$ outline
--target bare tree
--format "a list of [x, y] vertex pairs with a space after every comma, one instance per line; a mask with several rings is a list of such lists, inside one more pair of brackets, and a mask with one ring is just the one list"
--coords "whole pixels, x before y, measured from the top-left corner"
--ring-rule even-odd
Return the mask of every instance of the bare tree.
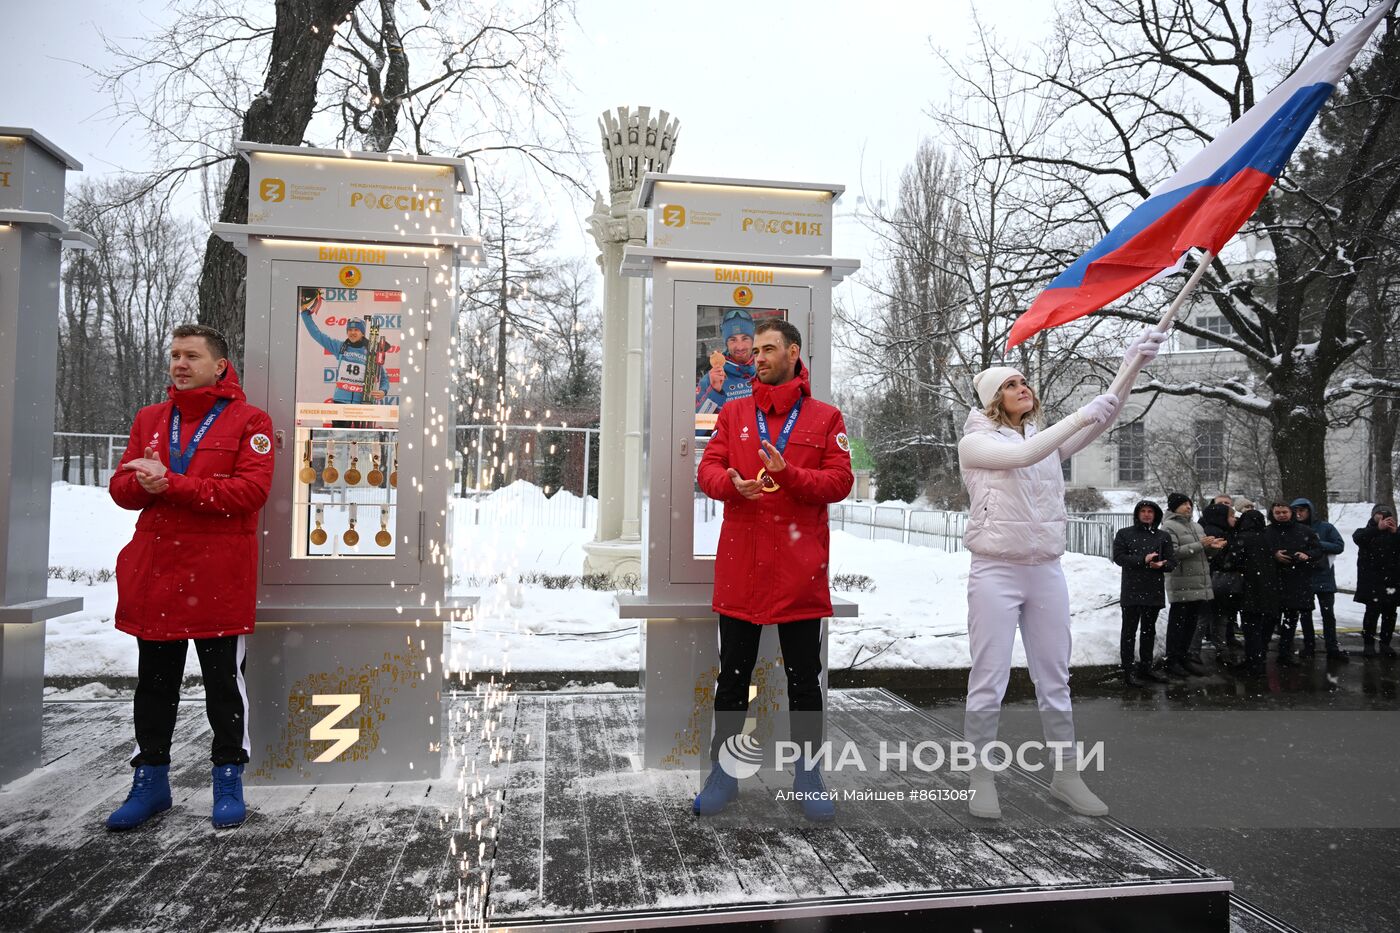
[[596, 278], [593, 263], [581, 258], [562, 261], [548, 270], [538, 295], [538, 315], [542, 325], [538, 340], [539, 352], [549, 360], [545, 375], [544, 394], [551, 404], [569, 411], [591, 410], [596, 414], [601, 377], [601, 313], [593, 301]]
[[[1000, 76], [1008, 110], [1031, 110], [1049, 115], [1033, 145], [1023, 145], [1014, 119], [989, 127], [1007, 140], [1002, 158], [1031, 179], [1065, 183], [1067, 196], [1057, 207], [1057, 226], [1069, 236], [1046, 247], [1063, 265], [1104, 234], [1122, 210], [1141, 201], [1176, 164], [1253, 105], [1274, 77], [1266, 56], [1290, 38], [1295, 46], [1288, 63], [1295, 68], [1354, 20], [1354, 13], [1330, 2], [1315, 6], [1296, 0], [1272, 3], [1263, 13], [1247, 0], [1201, 4], [1183, 0], [1146, 4], [1131, 0], [1075, 0], [1061, 9], [1053, 37], [1034, 64], [1005, 55], [994, 43], [984, 42], [971, 65], [958, 70], [962, 83], [987, 96], [987, 74]], [[1383, 379], [1336, 381], [1367, 340], [1352, 324], [1359, 273], [1376, 260], [1386, 226], [1400, 199], [1400, 155], [1390, 141], [1400, 120], [1400, 42], [1392, 12], [1372, 57], [1359, 62], [1345, 81], [1345, 105], [1364, 115], [1351, 134], [1331, 141], [1339, 170], [1326, 178], [1300, 179], [1291, 169], [1261, 207], [1249, 228], [1272, 245], [1277, 279], [1271, 294], [1232, 274], [1226, 263], [1216, 259], [1205, 278], [1204, 293], [1235, 333], [1223, 337], [1183, 320], [1180, 331], [1216, 340], [1247, 359], [1252, 378], [1180, 383], [1149, 379], [1139, 391], [1216, 399], [1268, 420], [1283, 487], [1326, 502], [1324, 445], [1330, 406], [1359, 391], [1397, 386]], [[1156, 320], [1155, 297], [1143, 292], [1109, 312], [1132, 321]]]
[[[180, 0], [172, 22], [148, 39], [129, 46], [113, 45], [119, 65], [102, 75], [120, 114], [149, 134], [162, 167], [149, 175], [147, 186], [166, 190], [189, 174], [229, 162], [218, 215], [220, 222], [246, 222], [248, 167], [232, 155], [232, 140], [299, 146], [305, 143], [359, 144], [383, 151], [400, 145], [412, 151], [475, 157], [506, 150], [523, 154], [533, 164], [578, 187], [571, 172], [578, 163], [578, 148], [559, 97], [557, 27], [569, 8], [566, 0], [500, 0], [481, 6], [458, 0], [277, 0], [271, 19], [258, 3]], [[241, 359], [245, 261], [231, 245], [211, 235], [206, 244], [199, 286], [199, 319], [224, 331]]]
[[[973, 390], [971, 375], [1003, 360], [1005, 343], [1015, 317], [1057, 269], [1057, 259], [1044, 251], [1053, 238], [1050, 217], [1064, 198], [1050, 185], [1018, 175], [1006, 153], [1009, 139], [989, 129], [1002, 123], [996, 84], [986, 98], [965, 99], [939, 113], [956, 146], [952, 155], [925, 140], [902, 175], [895, 209], [874, 211], [873, 225], [885, 252], [880, 275], [862, 279], [874, 310], [838, 308], [842, 342], [854, 361], [858, 380], [877, 393], [868, 433], [883, 492], [890, 492], [891, 468], [902, 496], [916, 489], [951, 507], [960, 503], [961, 489], [956, 467], [956, 446], [962, 413], [980, 406]], [[1094, 321], [1046, 333], [1019, 347], [1009, 362], [1031, 374], [1048, 415], [1058, 417], [1081, 386], [1112, 372], [1106, 341], [1118, 350], [1122, 323]]]
[[109, 433], [124, 431], [137, 408], [160, 400], [166, 381], [166, 350], [172, 326], [195, 318], [194, 278], [198, 256], [193, 224], [174, 217], [168, 204], [131, 176], [106, 181], [81, 183], [73, 195], [70, 216], [98, 240], [94, 251], [66, 251], [63, 272], [63, 315], [61, 319], [57, 394], [59, 426], [63, 431]]

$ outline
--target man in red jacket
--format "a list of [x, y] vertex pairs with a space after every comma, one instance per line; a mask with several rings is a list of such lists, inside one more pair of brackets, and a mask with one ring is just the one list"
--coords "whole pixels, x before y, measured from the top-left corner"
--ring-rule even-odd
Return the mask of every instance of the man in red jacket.
[[853, 483], [849, 442], [839, 409], [812, 398], [809, 378], [800, 361], [801, 333], [787, 321], [769, 320], [757, 325], [755, 339], [756, 378], [751, 397], [732, 400], [723, 407], [698, 469], [698, 481], [705, 494], [725, 504], [716, 564], [712, 607], [719, 615], [720, 672], [715, 695], [715, 731], [711, 749], [712, 770], [693, 805], [697, 816], [718, 813], [738, 795], [737, 778], [723, 768], [721, 752], [727, 745], [731, 762], [747, 715], [750, 684], [763, 624], [777, 624], [788, 687], [792, 740], [802, 748], [793, 787], [808, 819], [830, 820], [835, 810], [810, 755], [822, 743], [820, 637], [822, 619], [833, 614], [828, 585], [829, 539], [827, 504], [845, 499]]
[[108, 829], [128, 830], [172, 806], [167, 773], [188, 641], [193, 638], [203, 677], [207, 714], [212, 730], [213, 825], [220, 828], [237, 825], [247, 816], [240, 777], [249, 758], [248, 705], [244, 679], [245, 637], [254, 627], [258, 556], [257, 518], [268, 497], [273, 470], [272, 425], [267, 413], [249, 404], [227, 355], [227, 342], [217, 330], [199, 325], [179, 325], [171, 335], [168, 401], [141, 409], [134, 421], [125, 453], [108, 489], [116, 504], [141, 512], [132, 541], [118, 555], [116, 627], [138, 638], [139, 662], [134, 707], [136, 741], [133, 786], [126, 800], [107, 820]]

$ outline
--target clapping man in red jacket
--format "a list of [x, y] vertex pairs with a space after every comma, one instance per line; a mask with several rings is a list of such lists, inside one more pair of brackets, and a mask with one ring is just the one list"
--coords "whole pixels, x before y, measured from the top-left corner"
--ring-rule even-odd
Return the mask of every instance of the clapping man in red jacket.
[[822, 619], [833, 614], [828, 585], [829, 539], [827, 504], [845, 499], [853, 483], [849, 442], [839, 409], [812, 398], [809, 378], [800, 361], [801, 334], [786, 321], [768, 320], [757, 325], [755, 337], [756, 376], [752, 397], [733, 399], [723, 407], [698, 469], [699, 483], [705, 494], [724, 503], [724, 514], [716, 562], [712, 608], [719, 614], [720, 671], [715, 695], [715, 731], [711, 748], [712, 770], [693, 805], [697, 816], [718, 813], [738, 795], [737, 778], [722, 768], [720, 750], [737, 739], [747, 716], [750, 682], [763, 625], [777, 624], [788, 689], [792, 740], [802, 748], [793, 786], [807, 818], [827, 821], [835, 815], [820, 774], [810, 757], [822, 741], [821, 725], [820, 638]]
[[245, 636], [253, 631], [258, 558], [257, 517], [268, 497], [273, 470], [272, 425], [267, 413], [247, 403], [220, 332], [200, 325], [180, 325], [171, 334], [168, 399], [138, 412], [120, 466], [110, 481], [110, 496], [123, 508], [141, 511], [132, 541], [118, 555], [116, 627], [138, 638], [138, 681], [134, 702], [136, 744], [133, 785], [125, 802], [106, 820], [109, 830], [131, 829], [171, 806], [168, 770], [188, 641], [193, 638], [204, 681], [206, 711], [212, 730], [213, 824], [219, 828], [241, 824], [246, 814], [241, 778], [244, 764], [249, 760], [248, 705], [244, 679]]

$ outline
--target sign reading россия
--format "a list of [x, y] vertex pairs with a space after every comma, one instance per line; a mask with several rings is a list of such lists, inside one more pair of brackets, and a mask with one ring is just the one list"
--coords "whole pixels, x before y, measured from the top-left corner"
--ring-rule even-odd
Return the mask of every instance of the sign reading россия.
[[758, 188], [742, 185], [701, 184], [658, 180], [655, 185], [649, 244], [656, 247], [792, 256], [830, 255], [831, 248], [832, 197], [828, 190]]
[[331, 158], [252, 151], [248, 153], [250, 171], [249, 224], [376, 233], [389, 236], [409, 234], [453, 234], [461, 231], [456, 174], [451, 166], [411, 161]]

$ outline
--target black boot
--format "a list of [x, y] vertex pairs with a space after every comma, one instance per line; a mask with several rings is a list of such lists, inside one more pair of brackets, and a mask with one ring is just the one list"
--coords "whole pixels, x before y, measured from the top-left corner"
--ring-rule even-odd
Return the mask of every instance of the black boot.
[[1148, 682], [1163, 683], [1169, 683], [1171, 679], [1160, 671], [1154, 668], [1149, 664], [1143, 664], [1138, 666], [1136, 673], [1140, 679]]
[[1388, 659], [1395, 659], [1400, 656], [1392, 646], [1389, 640], [1382, 640], [1380, 647], [1380, 657]]
[[1362, 656], [1365, 658], [1374, 658], [1378, 656], [1374, 637], [1363, 637], [1363, 647]]
[[1148, 687], [1148, 682], [1141, 678], [1134, 669], [1129, 668], [1124, 670], [1122, 675], [1124, 684], [1127, 688], [1138, 689]]

